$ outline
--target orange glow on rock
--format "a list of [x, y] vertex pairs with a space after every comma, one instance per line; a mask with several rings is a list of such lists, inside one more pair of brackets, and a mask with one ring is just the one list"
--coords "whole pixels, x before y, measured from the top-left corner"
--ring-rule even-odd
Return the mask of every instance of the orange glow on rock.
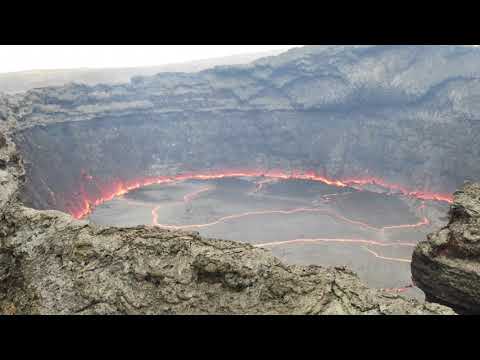
[[[152, 209], [152, 225], [168, 229], [178, 230], [183, 229], [204, 228], [213, 226], [228, 221], [251, 216], [272, 215], [290, 215], [300, 213], [320, 213], [334, 218], [338, 220], [371, 230], [380, 232], [381, 231], [398, 229], [415, 228], [425, 226], [430, 224], [430, 221], [425, 217], [419, 222], [412, 224], [406, 224], [392, 225], [380, 227], [376, 227], [367, 223], [347, 218], [332, 210], [317, 208], [299, 208], [284, 210], [274, 210], [252, 211], [229, 215], [207, 223], [198, 224], [178, 225], [162, 224], [158, 222], [158, 211], [161, 206], [157, 206]], [[203, 192], [208, 190], [204, 190], [197, 193]]]
[[95, 191], [86, 191], [83, 184], [79, 192], [80, 199], [76, 205], [69, 204], [66, 210], [75, 218], [80, 219], [89, 215], [95, 207], [100, 205], [117, 197], [146, 186], [157, 184], [165, 184], [187, 180], [210, 180], [230, 178], [249, 177], [262, 177], [272, 180], [305, 180], [318, 182], [342, 188], [351, 187], [360, 187], [368, 185], [373, 185], [407, 196], [423, 200], [428, 200], [452, 203], [454, 198], [450, 195], [430, 192], [410, 190], [405, 187], [374, 177], [362, 178], [334, 179], [319, 175], [312, 171], [293, 171], [289, 172], [281, 170], [270, 170], [266, 171], [258, 170], [230, 170], [187, 173], [171, 176], [146, 177], [131, 181], [116, 180], [108, 184], [102, 184], [93, 177], [82, 171], [82, 177], [83, 181], [87, 181], [89, 187], [94, 186]]

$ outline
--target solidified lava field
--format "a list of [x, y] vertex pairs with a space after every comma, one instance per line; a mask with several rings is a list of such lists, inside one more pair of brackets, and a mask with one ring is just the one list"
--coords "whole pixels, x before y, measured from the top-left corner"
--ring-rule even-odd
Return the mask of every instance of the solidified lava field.
[[446, 202], [417, 199], [398, 194], [335, 186], [315, 181], [292, 179], [276, 179], [261, 177], [239, 177], [207, 180], [185, 180], [142, 187], [115, 198], [96, 207], [90, 215], [90, 220], [100, 225], [131, 226], [143, 224], [199, 232], [202, 236], [246, 242], [259, 247], [269, 248], [278, 257], [289, 264], [332, 266], [347, 266], [357, 273], [364, 282], [371, 287], [382, 288], [419, 298], [423, 296], [420, 290], [414, 287], [411, 280], [410, 261], [415, 244], [425, 239], [427, 234], [444, 222], [448, 207]]

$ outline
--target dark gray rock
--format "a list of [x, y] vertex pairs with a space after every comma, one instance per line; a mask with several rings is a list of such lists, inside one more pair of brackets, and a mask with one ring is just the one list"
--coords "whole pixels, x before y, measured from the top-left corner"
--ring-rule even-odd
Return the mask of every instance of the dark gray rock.
[[480, 314], [480, 183], [468, 183], [459, 191], [455, 193], [455, 199], [450, 211], [450, 222], [446, 227], [428, 236], [428, 240], [419, 244], [415, 250], [412, 260], [412, 274], [415, 282], [425, 293], [428, 300], [444, 304], [453, 308], [459, 313], [474, 314]]
[[[167, 175], [181, 171], [214, 169], [224, 167], [246, 167], [314, 170], [332, 177], [375, 176], [416, 189], [450, 193], [467, 179], [480, 178], [478, 163], [480, 155], [480, 49], [461, 46], [315, 46], [292, 50], [279, 56], [259, 60], [249, 65], [217, 68], [193, 74], [174, 73], [135, 78], [129, 84], [88, 86], [77, 84], [32, 90], [16, 96], [0, 96], [0, 129], [16, 142], [0, 148], [0, 158], [7, 166], [0, 170], [1, 301], [4, 313], [416, 313], [450, 313], [446, 308], [420, 303], [364, 288], [354, 275], [345, 270], [310, 267], [286, 267], [265, 252], [245, 245], [201, 238], [191, 234], [163, 232], [154, 228], [118, 229], [95, 228], [61, 213], [28, 209], [18, 203], [19, 189], [26, 177], [22, 200], [38, 209], [67, 210], [70, 203], [78, 203], [82, 170], [106, 183], [116, 178], [131, 180], [141, 176]], [[417, 248], [413, 266], [416, 279], [431, 299], [471, 310], [479, 291], [474, 285], [477, 267], [477, 236], [474, 209], [462, 200], [452, 219], [462, 218], [462, 229], [440, 234]], [[447, 255], [429, 248], [447, 243]], [[94, 196], [98, 184], [92, 183], [83, 190]]]
[[[271, 255], [269, 251], [241, 243], [203, 238], [194, 233], [162, 230], [154, 227], [118, 228], [98, 227], [56, 211], [39, 211], [24, 207], [18, 200], [18, 189], [22, 182], [23, 162], [10, 162], [4, 179], [0, 183], [0, 314], [441, 314], [445, 315], [454, 314], [449, 308], [431, 303], [423, 303], [379, 290], [371, 290], [364, 286], [355, 274], [344, 268], [326, 268], [314, 266], [287, 266]], [[10, 143], [0, 154], [4, 158], [16, 157], [14, 145]]]
[[[480, 49], [462, 46], [310, 46], [291, 50], [278, 56], [259, 60], [249, 65], [219, 67], [197, 73], [165, 73], [150, 77], [137, 77], [128, 84], [87, 86], [78, 84], [30, 90], [26, 94], [7, 97], [5, 110], [16, 131], [15, 140], [27, 163], [26, 197], [38, 208], [52, 208], [64, 211], [78, 185], [78, 172], [84, 168], [108, 182], [107, 176], [130, 180], [134, 177], [163, 174], [165, 169], [176, 170], [207, 169], [225, 167], [254, 167], [314, 170], [332, 177], [374, 176], [418, 190], [451, 193], [467, 179], [480, 179], [480, 169], [476, 163], [480, 155], [480, 66]], [[58, 192], [56, 201], [52, 200], [51, 192]], [[112, 161], [111, 154], [119, 158]]]
[[342, 268], [325, 268], [314, 266], [287, 266], [271, 255], [269, 251], [234, 242], [201, 238], [195, 233], [174, 232], [146, 226], [124, 229], [92, 226], [55, 211], [39, 211], [23, 208], [17, 208], [9, 214], [9, 220], [17, 229], [13, 235], [6, 238], [3, 244], [4, 253], [0, 257], [0, 282], [3, 286], [4, 295], [0, 295], [0, 311], [19, 314], [307, 314], [315, 315], [344, 314], [454, 314], [451, 310], [443, 306], [410, 300], [385, 292], [366, 288], [352, 271]]

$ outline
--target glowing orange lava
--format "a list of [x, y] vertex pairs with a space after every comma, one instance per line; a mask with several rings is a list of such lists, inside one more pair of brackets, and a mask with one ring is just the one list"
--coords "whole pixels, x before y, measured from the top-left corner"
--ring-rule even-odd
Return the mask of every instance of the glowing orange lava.
[[279, 241], [259, 244], [253, 245], [256, 247], [274, 247], [283, 245], [300, 244], [323, 243], [348, 243], [388, 247], [400, 246], [407, 247], [415, 247], [417, 243], [413, 242], [401, 242], [387, 243], [373, 240], [361, 239], [353, 239], [331, 238], [315, 238], [311, 239], [305, 238], [300, 238], [298, 239], [289, 240], [283, 241]]
[[[307, 239], [302, 238], [293, 240], [279, 241], [259, 244], [253, 245], [256, 247], [273, 247], [285, 245], [311, 244], [314, 243], [346, 243], [375, 246], [386, 247], [393, 247], [397, 246], [410, 247], [415, 247], [417, 243], [413, 242], [399, 242], [389, 243], [381, 242], [373, 240], [361, 239], [353, 239], [331, 238], [321, 238]], [[412, 262], [408, 259], [388, 257], [384, 257], [373, 251], [364, 246], [361, 247], [366, 250], [377, 258], [379, 259], [398, 262]]]
[[186, 194], [183, 198], [185, 203], [186, 203], [190, 202], [196, 198], [201, 194], [205, 192], [213, 190], [215, 188], [212, 186], [208, 186], [195, 191], [191, 193]]
[[[213, 190], [216, 187], [210, 186], [208, 186], [187, 194], [183, 196], [183, 203], [187, 204], [202, 194], [202, 193]], [[156, 206], [151, 210], [152, 218], [152, 225], [156, 226], [160, 226], [158, 224], [158, 210], [161, 206]], [[165, 228], [176, 229], [181, 229], [181, 227], [167, 226], [165, 226]], [[175, 204], [180, 202], [173, 202]]]
[[[174, 225], [160, 224], [158, 221], [158, 211], [161, 206], [157, 206], [152, 209], [152, 225], [164, 228], [174, 230], [209, 227], [230, 220], [242, 218], [248, 216], [268, 215], [272, 214], [289, 215], [304, 212], [318, 212], [323, 213], [354, 225], [364, 227], [371, 230], [382, 231], [392, 229], [409, 228], [427, 225], [429, 222], [426, 217], [421, 221], [415, 224], [411, 224], [388, 226], [379, 228], [362, 222], [349, 219], [329, 209], [309, 208], [299, 208], [288, 210], [276, 210], [254, 211], [246, 212], [222, 217], [215, 221], [201, 224], [179, 225]], [[397, 246], [404, 247], [415, 247], [416, 242], [397, 242], [387, 243], [373, 240], [361, 239], [323, 238], [307, 239], [306, 238], [297, 239], [258, 244], [253, 245], [257, 247], [271, 247], [295, 244], [322, 243], [347, 243], [359, 245], [363, 245], [387, 247], [393, 247]], [[185, 195], [183, 198], [185, 204], [203, 193], [212, 189], [211, 187], [206, 187]], [[406, 259], [384, 257], [368, 249], [365, 249], [377, 258], [385, 260], [404, 262], [409, 261]], [[424, 203], [417, 209], [423, 211]]]
[[160, 224], [158, 221], [158, 211], [161, 206], [157, 206], [152, 209], [152, 224], [163, 228], [179, 230], [180, 229], [201, 228], [210, 227], [226, 221], [237, 219], [250, 216], [269, 215], [275, 214], [284, 215], [290, 215], [298, 213], [309, 212], [323, 213], [327, 215], [348, 223], [375, 231], [381, 231], [397, 229], [422, 227], [430, 224], [429, 220], [425, 217], [420, 221], [414, 224], [407, 224], [395, 225], [380, 227], [376, 227], [361, 221], [353, 220], [345, 217], [333, 211], [334, 210], [315, 208], [298, 208], [286, 210], [273, 210], [253, 211], [230, 215], [222, 217], [212, 222], [199, 224], [179, 225]]
[[[451, 202], [450, 198], [438, 195], [432, 196], [422, 193], [401, 191], [396, 185], [387, 186], [386, 183], [372, 180], [353, 180], [343, 181], [331, 180], [321, 177], [302, 174], [287, 175], [280, 173], [230, 172], [217, 174], [207, 173], [182, 175], [171, 177], [163, 177], [128, 183], [117, 182], [106, 191], [106, 187], [102, 187], [101, 197], [96, 199], [89, 199], [83, 187], [80, 192], [84, 197], [84, 206], [75, 217], [83, 217], [90, 213], [93, 207], [110, 200], [117, 196], [121, 196], [135, 189], [154, 184], [170, 184], [184, 180], [206, 180], [241, 177], [265, 177], [266, 179], [258, 181], [254, 193], [259, 192], [263, 185], [281, 179], [298, 179], [316, 181], [345, 188], [349, 184], [359, 185], [374, 184], [390, 189], [396, 190], [403, 194], [421, 199], [427, 197], [431, 200]], [[413, 228], [431, 224], [427, 217], [423, 216], [422, 220], [414, 224], [406, 224], [378, 227], [356, 220], [349, 219], [330, 209], [318, 208], [298, 208], [286, 210], [273, 210], [253, 211], [225, 216], [208, 223], [184, 225], [172, 225], [160, 224], [158, 218], [158, 211], [161, 206], [156, 206], [151, 210], [152, 216], [152, 225], [175, 230], [181, 229], [202, 228], [212, 226], [227, 221], [250, 216], [269, 215], [273, 214], [288, 215], [305, 212], [311, 212], [322, 213], [348, 223], [375, 231], [381, 231], [408, 228]], [[273, 247], [285, 245], [320, 243], [346, 243], [360, 245], [372, 255], [379, 259], [398, 262], [411, 263], [409, 259], [389, 257], [385, 257], [365, 246], [396, 247], [416, 247], [416, 242], [395, 242], [389, 243], [365, 239], [321, 238], [300, 238], [291, 240], [271, 242], [253, 245], [257, 247]], [[183, 198], [183, 203], [187, 204], [203, 193], [215, 189], [211, 185], [187, 194]], [[409, 287], [397, 289], [384, 289], [388, 291], [405, 292]], [[91, 181], [92, 177], [88, 175], [83, 175], [86, 180]], [[423, 210], [426, 204], [422, 203], [418, 210]], [[340, 194], [328, 194], [334, 196]], [[149, 205], [141, 203], [141, 205]]]
[[410, 289], [414, 288], [414, 286], [415, 285], [411, 284], [404, 287], [398, 288], [388, 288], [380, 289], [387, 292], [389, 292], [402, 293], [408, 291]]
[[[302, 238], [293, 240], [279, 241], [259, 244], [253, 245], [256, 247], [273, 247], [285, 245], [311, 244], [314, 243], [347, 243], [365, 245], [385, 247], [403, 246], [404, 247], [415, 247], [417, 243], [411, 242], [402, 242], [386, 243], [373, 240], [361, 239], [353, 239], [331, 238], [322, 238], [306, 239]], [[364, 246], [361, 247], [366, 250], [375, 257], [379, 259], [398, 262], [406, 262], [410, 263], [411, 260], [402, 258], [384, 257]]]
[[118, 180], [105, 185], [98, 182], [91, 175], [83, 174], [82, 179], [88, 182], [95, 188], [94, 195], [83, 187], [79, 191], [80, 199], [79, 203], [75, 205], [69, 204], [66, 210], [75, 218], [80, 219], [90, 214], [95, 207], [118, 196], [123, 195], [133, 190], [146, 186], [157, 184], [164, 184], [186, 180], [209, 180], [229, 178], [248, 177], [263, 177], [267, 179], [286, 180], [290, 179], [314, 181], [343, 188], [348, 187], [354, 187], [370, 185], [375, 185], [394, 192], [419, 199], [447, 202], [452, 204], [452, 196], [447, 194], [443, 194], [419, 191], [414, 191], [397, 184], [391, 183], [381, 179], [372, 177], [364, 178], [355, 178], [338, 180], [319, 175], [311, 171], [306, 172], [296, 171], [288, 172], [280, 170], [271, 170], [267, 171], [255, 170], [231, 170], [227, 171], [216, 171], [192, 173], [188, 173], [172, 176], [167, 176], [147, 177], [132, 181], [124, 181]]
[[411, 261], [410, 259], [398, 258], [388, 257], [382, 256], [377, 253], [369, 248], [363, 247], [364, 249], [374, 256], [379, 259], [391, 261], [400, 262], [411, 263]]

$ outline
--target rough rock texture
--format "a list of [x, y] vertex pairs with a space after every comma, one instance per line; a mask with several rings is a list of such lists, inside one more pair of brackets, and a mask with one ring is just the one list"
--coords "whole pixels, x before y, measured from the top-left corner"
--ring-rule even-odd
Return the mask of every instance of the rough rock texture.
[[[100, 228], [75, 220], [61, 212], [32, 210], [28, 208], [65, 210], [69, 202], [78, 200], [76, 193], [83, 171], [106, 183], [117, 178], [129, 180], [139, 176], [166, 175], [180, 171], [213, 169], [227, 166], [314, 170], [335, 178], [355, 176], [375, 176], [419, 190], [450, 192], [467, 178], [480, 178], [478, 163], [480, 155], [480, 49], [457, 46], [313, 46], [294, 50], [244, 66], [220, 67], [194, 74], [173, 73], [132, 79], [129, 84], [88, 86], [76, 85], [32, 90], [22, 95], [0, 95], [0, 140], [0, 303], [3, 313], [389, 313], [450, 314], [451, 310], [439, 305], [425, 304], [365, 287], [347, 270], [283, 265], [266, 251], [243, 244], [200, 238], [196, 235], [144, 227], [130, 229]], [[453, 211], [452, 225], [462, 217], [461, 225], [448, 239], [468, 239], [459, 245], [430, 254], [431, 241], [420, 245], [415, 254], [413, 267], [418, 284], [425, 289], [430, 299], [472, 309], [472, 304], [460, 304], [461, 299], [478, 299], [473, 280], [477, 269], [473, 214]], [[19, 188], [26, 177], [21, 204]], [[471, 232], [460, 230], [472, 222]]]
[[6, 169], [1, 170], [0, 195], [0, 314], [454, 314], [449, 308], [439, 305], [408, 300], [400, 296], [366, 288], [355, 274], [344, 268], [325, 268], [314, 266], [286, 266], [266, 250], [235, 242], [201, 238], [196, 233], [173, 232], [152, 227], [120, 228], [98, 227], [56, 211], [39, 211], [24, 207], [18, 200], [18, 190], [23, 178], [23, 166], [12, 142], [7, 140], [7, 145], [0, 149], [0, 159], [8, 159]]
[[452, 314], [448, 308], [432, 304], [423, 304], [381, 291], [367, 289], [352, 272], [342, 268], [331, 269], [312, 266], [286, 266], [265, 250], [234, 242], [199, 238], [196, 234], [168, 231], [150, 227], [124, 229], [97, 227], [75, 220], [64, 214], [52, 211], [41, 212], [29, 209], [18, 209], [7, 220], [18, 228], [5, 242], [2, 256], [4, 289], [6, 293], [0, 301], [3, 312], [38, 314]]
[[460, 313], [475, 314], [480, 314], [480, 183], [467, 183], [462, 190], [455, 192], [454, 201], [450, 211], [450, 221], [448, 225], [437, 232], [429, 235], [428, 240], [420, 243], [415, 250], [412, 260], [412, 274], [415, 282], [426, 294], [427, 300], [448, 305]]
[[27, 164], [26, 197], [35, 208], [65, 210], [67, 202], [77, 201], [74, 196], [82, 169], [106, 182], [116, 177], [131, 181], [134, 177], [197, 169], [205, 170], [226, 167], [246, 167], [314, 170], [334, 178], [357, 176], [374, 176], [418, 190], [451, 193], [466, 180], [480, 179], [480, 168], [476, 165], [480, 154], [480, 49], [462, 46], [393, 46], [311, 46], [292, 50], [278, 56], [258, 60], [250, 65], [218, 67], [197, 73], [171, 73], [148, 77], [136, 77], [129, 84], [88, 86], [76, 85], [32, 90], [22, 95], [4, 97], [0, 102], [0, 117], [15, 125], [15, 141]]

